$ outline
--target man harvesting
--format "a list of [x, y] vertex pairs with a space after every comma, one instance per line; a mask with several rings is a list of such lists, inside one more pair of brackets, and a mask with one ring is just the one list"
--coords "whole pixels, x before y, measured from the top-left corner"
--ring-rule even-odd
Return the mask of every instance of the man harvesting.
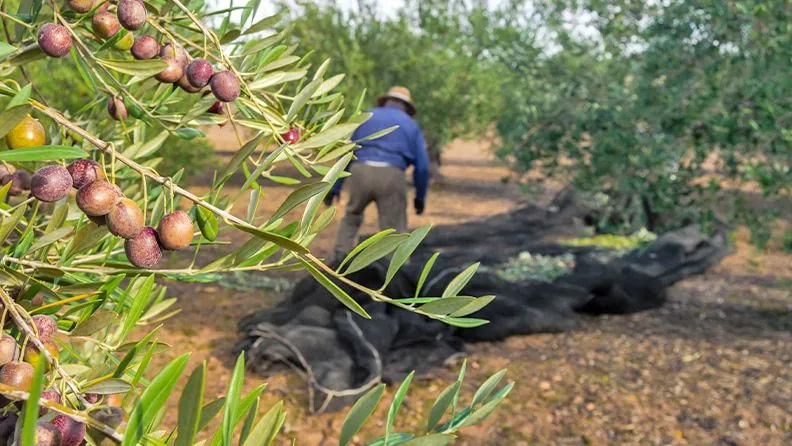
[[[395, 86], [377, 100], [378, 106], [371, 110], [372, 117], [355, 130], [352, 136], [352, 141], [358, 141], [383, 130], [397, 126], [396, 130], [377, 138], [360, 142], [361, 147], [356, 152], [356, 159], [349, 166], [350, 176], [346, 181], [349, 194], [345, 215], [341, 222], [335, 247], [336, 255], [344, 255], [354, 247], [366, 207], [372, 202], [376, 202], [380, 229], [393, 228], [400, 232], [407, 231], [406, 205], [407, 201], [407, 186], [404, 173], [408, 166], [413, 165], [413, 179], [416, 190], [414, 206], [417, 215], [423, 214], [429, 178], [429, 162], [422, 131], [413, 117], [416, 112], [409, 90], [403, 87]], [[339, 195], [345, 179], [339, 179], [325, 198], [325, 204], [330, 205]]]

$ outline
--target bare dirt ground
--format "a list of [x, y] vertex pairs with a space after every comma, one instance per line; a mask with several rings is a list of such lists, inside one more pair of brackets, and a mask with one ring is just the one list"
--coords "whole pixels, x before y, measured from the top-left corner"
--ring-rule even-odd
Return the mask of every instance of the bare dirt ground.
[[[745, 243], [745, 234], [739, 234], [737, 252], [707, 274], [683, 282], [671, 290], [671, 302], [662, 309], [635, 315], [587, 318], [579, 331], [562, 334], [515, 337], [504, 342], [471, 345], [464, 397], [468, 399], [486, 377], [504, 367], [509, 368], [508, 379], [518, 382], [512, 394], [483, 426], [464, 430], [458, 445], [579, 445], [589, 444], [792, 445], [792, 258], [776, 249], [761, 253]], [[182, 312], [165, 323], [159, 339], [174, 346], [152, 370], [181, 353], [192, 351], [191, 368], [206, 360], [210, 371], [206, 399], [223, 395], [234, 361], [231, 350], [237, 338], [236, 323], [241, 317], [276, 302], [281, 296], [265, 292], [238, 292], [212, 284], [173, 284], [169, 293], [178, 298]], [[486, 145], [458, 141], [448, 152], [443, 170], [446, 182], [432, 187], [425, 216], [410, 216], [411, 225], [452, 223], [501, 212], [515, 205], [520, 196], [516, 187], [501, 181], [509, 172], [492, 161]], [[306, 385], [296, 375], [283, 375], [268, 379], [261, 411], [280, 399], [286, 400], [288, 415], [281, 443], [307, 445], [336, 444], [344, 414], [306, 415]], [[434, 397], [455, 378], [457, 367], [439, 370], [435, 379], [414, 383], [395, 426], [402, 431], [420, 432]], [[360, 439], [373, 439], [383, 432], [386, 407], [394, 393], [389, 388], [381, 407], [361, 433]], [[268, 187], [261, 215], [270, 214], [291, 189], [285, 187]], [[329, 254], [338, 222], [312, 245], [318, 254]], [[246, 391], [266, 381], [248, 372]], [[372, 208], [363, 231], [376, 230], [376, 218]], [[175, 425], [177, 401], [172, 401], [166, 419]], [[209, 258], [227, 248], [202, 249], [201, 257]], [[233, 142], [217, 138], [219, 150], [233, 147]], [[243, 196], [234, 212], [243, 214], [247, 204]], [[244, 240], [229, 232], [225, 239]]]

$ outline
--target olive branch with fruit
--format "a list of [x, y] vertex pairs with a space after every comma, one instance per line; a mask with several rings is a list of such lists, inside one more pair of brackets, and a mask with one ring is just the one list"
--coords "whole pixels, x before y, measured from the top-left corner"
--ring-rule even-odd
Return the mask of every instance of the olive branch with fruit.
[[[305, 269], [354, 313], [370, 317], [347, 290], [352, 289], [380, 301], [460, 327], [471, 327], [488, 322], [468, 317], [490, 299], [458, 296], [478, 266], [473, 265], [452, 281], [442, 298], [385, 296], [386, 283], [376, 290], [355, 283], [347, 275], [391, 254], [389, 270], [396, 274], [429, 230], [428, 226], [403, 235], [386, 230], [362, 242], [336, 270], [311, 253], [307, 245], [334, 219], [335, 207], [320, 212], [320, 202], [353, 157], [352, 132], [368, 115], [344, 109], [341, 95], [333, 91], [341, 77], [324, 78], [327, 62], [312, 72], [282, 32], [261, 38], [250, 37], [277, 25], [277, 15], [251, 24], [259, 1], [231, 10], [216, 31], [206, 28], [201, 19], [219, 14], [203, 12], [203, 2], [120, 0], [116, 2], [69, 0], [65, 4], [22, 0], [13, 15], [0, 2], [0, 17], [8, 42], [0, 47], [0, 96], [7, 99], [0, 114], [0, 133], [8, 150], [0, 151], [0, 254], [0, 297], [5, 331], [0, 341], [0, 392], [5, 398], [0, 416], [0, 435], [11, 443], [72, 446], [83, 443], [192, 444], [222, 410], [221, 427], [210, 437], [213, 444], [270, 444], [282, 427], [285, 413], [281, 403], [259, 417], [258, 404], [263, 386], [243, 396], [244, 357], [239, 358], [225, 397], [207, 403], [203, 399], [207, 365], [194, 369], [180, 397], [178, 427], [159, 426], [166, 401], [187, 365], [187, 355], [178, 356], [156, 374], [146, 373], [153, 356], [162, 349], [155, 327], [137, 340], [130, 340], [137, 328], [161, 322], [174, 313], [175, 300], [155, 278], [202, 282], [211, 273]], [[231, 124], [241, 146], [202, 197], [178, 185], [185, 170], [167, 177], [157, 173], [158, 151], [169, 134], [187, 140], [202, 134], [198, 126]], [[463, 375], [436, 400], [425, 436], [436, 444], [447, 444], [459, 428], [482, 421], [511, 390], [511, 383], [495, 393], [502, 371], [483, 384], [470, 406], [455, 411]], [[69, 64], [91, 95], [80, 110], [58, 111], [35, 91], [35, 75], [47, 76], [43, 64]], [[374, 388], [350, 411], [340, 437], [343, 445], [361, 428], [383, 394], [384, 384]], [[257, 212], [269, 182], [299, 185], [271, 216]], [[251, 194], [244, 218], [232, 212], [236, 199], [222, 190], [234, 175], [244, 177], [236, 196]], [[165, 252], [195, 247], [187, 267], [157, 268]], [[226, 230], [239, 230], [249, 238], [230, 253], [219, 235]], [[401, 444], [412, 440], [412, 434], [391, 433], [391, 416], [384, 437], [373, 444]], [[207, 264], [197, 266], [199, 249], [207, 246], [226, 251]], [[300, 181], [273, 175], [275, 165], [289, 164], [303, 177]], [[410, 381], [404, 382], [390, 406], [395, 417]], [[445, 300], [440, 312], [422, 308], [426, 303]], [[303, 214], [289, 223], [286, 217], [302, 206]], [[231, 22], [231, 11], [242, 11], [240, 23]], [[438, 424], [453, 402], [450, 420]], [[242, 128], [256, 135], [243, 143]], [[193, 203], [187, 211], [181, 199]]]

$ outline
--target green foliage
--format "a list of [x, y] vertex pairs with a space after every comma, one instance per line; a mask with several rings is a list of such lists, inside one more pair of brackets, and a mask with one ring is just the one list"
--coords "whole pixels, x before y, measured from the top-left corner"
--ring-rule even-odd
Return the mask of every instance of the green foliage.
[[347, 99], [346, 109], [354, 109], [362, 93], [366, 94], [364, 103], [369, 105], [392, 85], [404, 85], [410, 89], [418, 110], [416, 118], [422, 126], [427, 144], [433, 159], [438, 159], [440, 150], [453, 138], [482, 135], [501, 108], [502, 67], [493, 61], [478, 42], [492, 17], [485, 2], [475, 2], [471, 5], [445, 0], [435, 0], [409, 4], [399, 9], [389, 8], [389, 16], [382, 15], [373, 1], [358, 2], [358, 9], [344, 10], [330, 3], [300, 2], [298, 8], [293, 10], [290, 21], [295, 38], [314, 51], [310, 59], [316, 64], [330, 58], [330, 71], [346, 73], [341, 89]]
[[[27, 114], [41, 121], [46, 136], [44, 145], [11, 150], [3, 143], [0, 154], [3, 167], [33, 172], [44, 166], [63, 165], [75, 158], [91, 159], [124, 196], [142, 209], [144, 224], [156, 229], [156, 237], [135, 236], [125, 240], [110, 233], [105, 219], [87, 218], [82, 186], [78, 201], [67, 178], [60, 176], [53, 187], [64, 193], [51, 201], [35, 191], [16, 194], [9, 183], [0, 188], [0, 306], [7, 333], [46, 371], [35, 378], [33, 392], [0, 384], [0, 393], [24, 401], [24, 436], [29, 440], [39, 405], [47, 411], [43, 419], [59, 414], [88, 425], [89, 444], [195, 444], [196, 438], [206, 438], [208, 424], [222, 413], [222, 425], [210, 439], [212, 445], [271, 444], [285, 423], [283, 403], [258, 412], [263, 385], [244, 393], [245, 359], [240, 356], [224, 398], [205, 402], [206, 370], [202, 364], [187, 378], [188, 353], [177, 357], [160, 370], [152, 370], [151, 362], [169, 346], [158, 340], [158, 326], [179, 310], [160, 279], [194, 282], [216, 281], [235, 273], [260, 274], [275, 270], [305, 269], [346, 306], [364, 318], [369, 315], [339, 284], [354, 288], [372, 299], [452, 324], [474, 326], [488, 321], [449, 315], [448, 304], [464, 300], [463, 316], [491, 301], [491, 297], [456, 297], [475, 269], [464, 272], [442, 299], [417, 297], [434, 307], [418, 307], [353, 282], [312, 254], [310, 244], [335, 213], [319, 210], [329, 186], [344, 174], [355, 147], [349, 136], [369, 115], [344, 108], [339, 75], [328, 73], [329, 65], [312, 65], [295, 46], [285, 46], [293, 37], [281, 29], [269, 29], [281, 20], [277, 15], [252, 22], [260, 3], [255, 0], [229, 10], [208, 12], [203, 1], [147, 0], [148, 21], [141, 31], [160, 41], [178, 41], [192, 57], [206, 57], [216, 68], [233, 72], [241, 86], [238, 98], [221, 115], [209, 111], [216, 99], [210, 89], [199, 95], [155, 78], [165, 64], [161, 59], [137, 60], [112, 46], [117, 39], [102, 40], [91, 28], [93, 10], [81, 15], [57, 2], [23, 1], [0, 2], [0, 32], [6, 37], [0, 48], [0, 137], [14, 131]], [[199, 229], [182, 253], [172, 253], [167, 266], [147, 263], [160, 258], [163, 243], [161, 219], [183, 205], [192, 206], [188, 214]], [[387, 246], [371, 242], [348, 266], [360, 270], [379, 257], [395, 252], [389, 275], [396, 274], [429, 228], [411, 234], [388, 234]], [[225, 166], [216, 166], [200, 128], [225, 124], [254, 132]], [[257, 211], [266, 186], [285, 181], [272, 172], [285, 164], [302, 173], [298, 188], [268, 217]], [[48, 58], [36, 43], [39, 28], [55, 21], [73, 37], [68, 56]], [[184, 178], [199, 174], [207, 166], [215, 169], [206, 194], [199, 196], [179, 186]], [[164, 410], [181, 377], [188, 379], [179, 399], [177, 426], [163, 426]], [[59, 331], [57, 342], [46, 338], [47, 330], [31, 323], [33, 316], [50, 316]], [[197, 251], [213, 243], [228, 248], [228, 253], [208, 260]], [[252, 197], [244, 219], [230, 211], [242, 193]], [[40, 388], [55, 389], [62, 397], [60, 405], [38, 397]], [[106, 411], [124, 415], [125, 425], [103, 418]], [[299, 131], [300, 141], [288, 143], [282, 135], [291, 130]], [[108, 101], [129, 112], [110, 117]], [[245, 242], [231, 246], [231, 233], [245, 237]], [[0, 417], [21, 411], [16, 405], [9, 405]], [[132, 262], [143, 251], [146, 269]], [[241, 186], [228, 184], [234, 176], [244, 178]], [[251, 34], [273, 32], [262, 39]], [[106, 5], [114, 15], [115, 3]]]
[[[788, 75], [792, 46], [792, 33], [787, 25], [792, 14], [786, 1], [688, 2], [614, 2], [549, 0], [537, 3], [535, 20], [514, 26], [514, 35], [545, 36], [528, 51], [514, 49], [513, 42], [503, 42], [497, 48], [511, 61], [519, 82], [506, 99], [509, 112], [501, 115], [497, 125], [503, 140], [501, 155], [519, 169], [537, 168], [571, 181], [583, 191], [604, 191], [630, 219], [616, 222], [617, 228], [627, 232], [643, 226], [656, 231], [690, 222], [711, 222], [716, 203], [724, 211], [724, 199], [735, 192], [722, 190], [724, 185], [756, 184], [768, 196], [788, 191], [792, 141], [786, 120], [792, 111], [792, 81]], [[743, 217], [757, 212], [738, 209]]]

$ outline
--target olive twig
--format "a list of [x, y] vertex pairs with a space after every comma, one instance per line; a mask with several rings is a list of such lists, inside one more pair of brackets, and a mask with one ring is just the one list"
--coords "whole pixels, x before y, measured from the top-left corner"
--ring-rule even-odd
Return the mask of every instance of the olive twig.
[[16, 304], [4, 289], [0, 288], [0, 299], [19, 330], [23, 332], [58, 373], [67, 384], [72, 392], [79, 401], [84, 405], [88, 404], [81, 394], [79, 388], [70, 375], [64, 370], [37, 336], [34, 329], [30, 327], [25, 319], [18, 310]]

